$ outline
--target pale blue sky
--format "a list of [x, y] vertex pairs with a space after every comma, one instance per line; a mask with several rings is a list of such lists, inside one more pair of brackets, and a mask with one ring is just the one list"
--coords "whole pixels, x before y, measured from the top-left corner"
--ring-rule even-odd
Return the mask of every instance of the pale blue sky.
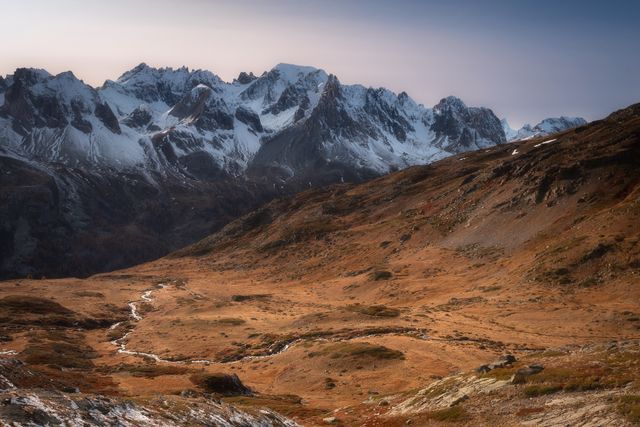
[[489, 106], [516, 125], [554, 115], [581, 115], [594, 120], [613, 110], [640, 101], [640, 1], [623, 0], [596, 1], [469, 0], [430, 1], [334, 0], [227, 1], [199, 0], [114, 0], [110, 1], [74, 0], [0, 0], [4, 24], [0, 28], [0, 74], [8, 74], [20, 66], [42, 67], [54, 73], [70, 70], [90, 84], [98, 85], [143, 61], [155, 66], [207, 68], [229, 81], [241, 71], [260, 73], [280, 62], [317, 66], [337, 75], [342, 82], [387, 87], [397, 92], [405, 90], [417, 101], [431, 106], [447, 94], [459, 95], [467, 104]]

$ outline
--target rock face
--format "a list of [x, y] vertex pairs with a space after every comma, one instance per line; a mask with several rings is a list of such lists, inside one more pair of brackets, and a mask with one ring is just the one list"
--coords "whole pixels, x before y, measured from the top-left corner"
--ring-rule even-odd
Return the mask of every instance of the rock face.
[[504, 143], [506, 139], [500, 122], [490, 109], [484, 108], [469, 108], [457, 97], [449, 97], [441, 100], [434, 108], [435, 119], [431, 129], [442, 136], [445, 144], [440, 145], [449, 152], [461, 152], [476, 149], [484, 148], [495, 145], [496, 141]]
[[[6, 351], [0, 359], [0, 419], [12, 425], [29, 426], [59, 425], [72, 426], [163, 426], [194, 425], [288, 427], [297, 427], [297, 423], [275, 412], [265, 408], [258, 411], [247, 412], [208, 396], [202, 396], [192, 391], [180, 397], [176, 396], [148, 401], [143, 403], [117, 397], [117, 395], [106, 397], [95, 390], [84, 390], [58, 382], [30, 364], [15, 358], [8, 358]], [[236, 376], [226, 376], [234, 381], [229, 385], [236, 387], [240, 384], [242, 395], [248, 395], [247, 388], [241, 385]], [[82, 374], [89, 376], [94, 374], [83, 369]], [[82, 383], [90, 388], [89, 383]]]
[[87, 165], [165, 174], [180, 166], [178, 160], [197, 152], [209, 152], [219, 168], [235, 176], [243, 176], [248, 169], [278, 168], [289, 172], [289, 178], [299, 171], [311, 176], [318, 171], [307, 169], [310, 165], [337, 164], [354, 171], [354, 177], [385, 173], [389, 170], [432, 161], [454, 153], [506, 142], [498, 120], [488, 108], [469, 108], [456, 97], [444, 98], [433, 110], [417, 104], [405, 93], [397, 95], [383, 88], [376, 89], [355, 85], [342, 85], [337, 78], [315, 68], [281, 64], [259, 77], [243, 73], [232, 83], [225, 83], [211, 72], [199, 70], [156, 68], [141, 64], [114, 81], [107, 81], [101, 88], [93, 89], [68, 72], [53, 76], [43, 70], [19, 69], [0, 83], [3, 96], [0, 112], [1, 146], [16, 156], [45, 163], [57, 162], [66, 166]]
[[228, 84], [209, 71], [150, 67], [142, 63], [114, 81], [108, 81], [100, 88], [91, 88], [69, 72], [54, 76], [43, 70], [21, 68], [0, 81], [0, 197], [0, 234], [6, 244], [0, 251], [0, 277], [31, 275], [83, 275], [143, 262], [212, 233], [228, 221], [270, 199], [309, 187], [344, 181], [360, 181], [412, 165], [428, 163], [451, 154], [506, 142], [498, 120], [489, 109], [467, 107], [458, 98], [446, 98], [432, 109], [417, 104], [405, 93], [341, 84], [337, 78], [315, 68], [281, 64], [259, 77], [244, 73]]
[[246, 72], [241, 72], [238, 77], [235, 81], [241, 84], [248, 84], [250, 83], [257, 78], [252, 72], [247, 74]]
[[585, 125], [587, 121], [580, 117], [570, 117], [563, 116], [555, 118], [548, 118], [533, 126], [529, 124], [526, 124], [521, 128], [517, 130], [511, 128], [505, 118], [500, 121], [507, 140], [511, 141], [527, 139], [540, 136], [544, 136], [570, 129]]
[[394, 170], [417, 164], [425, 164], [452, 154], [506, 142], [500, 123], [491, 110], [483, 108], [468, 108], [459, 99], [452, 97], [445, 99], [432, 110], [416, 104], [406, 93], [396, 95], [385, 89], [375, 89], [358, 86], [342, 86], [336, 76], [329, 76], [315, 107], [308, 116], [302, 105], [295, 115], [305, 120], [295, 120], [293, 125], [271, 137], [265, 138], [262, 146], [249, 166], [248, 174], [282, 182], [293, 180], [302, 183], [323, 184], [328, 182], [364, 180]]
[[479, 377], [466, 375], [456, 375], [435, 381], [425, 388], [417, 392], [416, 395], [402, 402], [391, 409], [390, 414], [395, 415], [399, 415], [445, 409], [455, 406], [469, 399], [478, 395], [489, 394], [508, 386], [509, 382], [488, 377]]

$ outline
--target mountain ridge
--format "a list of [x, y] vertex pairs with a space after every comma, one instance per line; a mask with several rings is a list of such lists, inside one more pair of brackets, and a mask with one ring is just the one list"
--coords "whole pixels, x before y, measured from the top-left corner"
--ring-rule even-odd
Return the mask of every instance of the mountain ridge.
[[[414, 165], [429, 163], [453, 154], [505, 143], [503, 128], [491, 109], [466, 106], [460, 98], [446, 97], [433, 108], [423, 107], [404, 93], [397, 94], [386, 89], [341, 84], [337, 77], [312, 67], [279, 64], [259, 76], [242, 73], [233, 82], [225, 82], [210, 71], [184, 68], [155, 68], [142, 63], [95, 89], [69, 72], [52, 75], [45, 70], [21, 68], [0, 81], [0, 163], [7, 172], [0, 177], [5, 202], [0, 209], [1, 233], [9, 244], [0, 257], [0, 275], [85, 275], [146, 261], [190, 243], [265, 202], [303, 189], [341, 182], [359, 182]], [[133, 237], [134, 245], [118, 239], [122, 235]]]
[[534, 126], [527, 124], [518, 129], [512, 129], [506, 119], [502, 119], [501, 122], [507, 141], [513, 141], [534, 138], [532, 137], [544, 136], [585, 125], [587, 122], [583, 117], [577, 117], [562, 116], [558, 117], [553, 117], [545, 118]]
[[[152, 138], [158, 132], [173, 132], [176, 127], [174, 138], [196, 140], [200, 151], [209, 151], [217, 166], [237, 174], [233, 165], [243, 170], [260, 148], [261, 140], [307, 117], [314, 108], [320, 94], [319, 88], [329, 79], [327, 73], [314, 67], [280, 64], [258, 77], [225, 82], [209, 70], [170, 67], [154, 68], [142, 63], [113, 80], [106, 80], [102, 86], [94, 88], [78, 79], [69, 71], [54, 75], [39, 69], [21, 69], [3, 79], [4, 92], [9, 92], [9, 101], [16, 97], [15, 90], [11, 90], [17, 78], [26, 86], [33, 85], [42, 92], [63, 99], [65, 110], [77, 117], [65, 118], [51, 96], [37, 99], [52, 104], [52, 111], [29, 118], [29, 112], [20, 111], [21, 105], [3, 109], [2, 115], [6, 118], [16, 114], [11, 126], [23, 135], [33, 128], [58, 128], [67, 124], [88, 135], [94, 130], [87, 109], [93, 109], [96, 117], [116, 135], [122, 134], [121, 124], [131, 129], [125, 129], [126, 139], [131, 141], [126, 157], [134, 157], [128, 162], [99, 143], [97, 147], [104, 152], [103, 161], [113, 158], [112, 167], [131, 166], [140, 162], [153, 163], [157, 160], [144, 155], [151, 147], [141, 141]], [[439, 111], [438, 105], [430, 109], [416, 103], [404, 92], [396, 94], [383, 88], [368, 88], [356, 84], [343, 86], [349, 112], [358, 122], [358, 104], [364, 100], [367, 114], [377, 115], [384, 123], [364, 121], [360, 125], [371, 128], [372, 124], [382, 128], [377, 133], [365, 132], [391, 148], [374, 148], [366, 157], [382, 156], [386, 160], [365, 159], [365, 166], [374, 169], [379, 173], [400, 167], [424, 163], [464, 149], [476, 148], [506, 141], [495, 124], [479, 134], [473, 126], [466, 130], [455, 129], [444, 123], [453, 118], [444, 118], [435, 123], [432, 111]], [[197, 133], [188, 127], [193, 122], [170, 119], [172, 109], [198, 85], [209, 86], [217, 103], [200, 106], [218, 120], [201, 121]], [[241, 112], [251, 111], [260, 120], [251, 119], [258, 125], [250, 129], [232, 125], [234, 113], [239, 108]], [[551, 124], [553, 128], [538, 129], [551, 120], [560, 121], [565, 117], [542, 121], [527, 134], [563, 130], [562, 125]], [[460, 106], [471, 112], [458, 97], [443, 98], [449, 109]], [[338, 142], [358, 157], [363, 155], [362, 150], [342, 141]], [[426, 128], [413, 136], [420, 121], [425, 121]], [[360, 144], [371, 144], [364, 135], [359, 135]], [[225, 147], [211, 147], [210, 140], [216, 140]], [[412, 120], [402, 120], [402, 115], [413, 115]], [[311, 99], [304, 90], [316, 92]], [[80, 102], [70, 106], [71, 97]], [[486, 119], [490, 120], [493, 113], [489, 110]], [[480, 119], [473, 125], [483, 127]], [[122, 154], [126, 150], [121, 146], [117, 151]], [[575, 120], [564, 126], [576, 126]], [[180, 143], [168, 143], [177, 149]], [[136, 139], [143, 149], [135, 147]], [[523, 137], [528, 127], [520, 130]], [[247, 131], [255, 136], [241, 135]], [[6, 93], [2, 103], [8, 103]], [[511, 132], [507, 125], [502, 131]], [[406, 145], [407, 135], [412, 142]], [[392, 154], [400, 150], [400, 157]], [[452, 132], [445, 133], [447, 125]], [[96, 128], [97, 140], [101, 138]], [[13, 139], [7, 134], [3, 139]], [[461, 144], [456, 138], [464, 138]]]

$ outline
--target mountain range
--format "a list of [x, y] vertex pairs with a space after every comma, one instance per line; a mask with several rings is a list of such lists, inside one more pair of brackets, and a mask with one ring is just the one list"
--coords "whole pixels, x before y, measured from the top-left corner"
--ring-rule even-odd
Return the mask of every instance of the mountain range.
[[[228, 83], [209, 71], [150, 67], [142, 64], [98, 88], [89, 86], [69, 72], [53, 75], [44, 70], [22, 68], [0, 80], [0, 181], [0, 235], [7, 244], [0, 250], [0, 275], [7, 277], [31, 275], [63, 276], [88, 274], [119, 268], [155, 258], [204, 237], [240, 215], [272, 199], [304, 189], [339, 182], [359, 182], [414, 165], [426, 164], [454, 154], [494, 146], [514, 138], [512, 131], [489, 108], [467, 106], [457, 97], [446, 97], [431, 109], [417, 103], [405, 93], [396, 94], [386, 89], [341, 84], [337, 77], [317, 68], [280, 64], [258, 77], [247, 72]], [[535, 127], [518, 130], [515, 137], [541, 135], [583, 124], [584, 119], [548, 119]]]
[[512, 129], [506, 119], [502, 119], [501, 122], [507, 141], [512, 141], [529, 139], [540, 136], [544, 136], [562, 131], [568, 129], [575, 128], [587, 124], [586, 120], [580, 117], [572, 117], [562, 116], [560, 117], [546, 118], [534, 126], [526, 124], [519, 129]]

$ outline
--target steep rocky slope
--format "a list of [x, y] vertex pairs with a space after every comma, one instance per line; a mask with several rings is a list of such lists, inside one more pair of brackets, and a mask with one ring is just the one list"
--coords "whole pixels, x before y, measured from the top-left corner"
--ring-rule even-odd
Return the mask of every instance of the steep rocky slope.
[[[451, 157], [428, 166], [417, 167], [381, 178], [357, 187], [340, 186], [320, 191], [311, 191], [267, 205], [244, 220], [253, 226], [236, 221], [220, 232], [183, 251], [210, 252], [219, 253], [216, 245], [221, 244], [226, 252], [236, 248], [251, 254], [252, 250], [273, 245], [279, 250], [286, 251], [309, 239], [324, 243], [325, 239], [349, 237], [348, 228], [355, 224], [360, 228], [383, 221], [397, 208], [399, 217], [408, 216], [406, 220], [393, 220], [399, 228], [403, 222], [417, 226], [416, 233], [428, 242], [440, 242], [448, 246], [483, 242], [483, 246], [497, 245], [507, 248], [515, 248], [565, 221], [584, 220], [584, 214], [603, 214], [602, 207], [619, 203], [634, 206], [638, 176], [638, 105], [611, 114], [607, 119], [557, 134], [550, 138], [538, 138]], [[313, 225], [319, 226], [318, 233], [314, 232]], [[291, 256], [302, 256], [292, 250]], [[629, 217], [621, 217], [620, 221], [628, 221]], [[637, 213], [632, 210], [627, 213], [632, 216]], [[407, 241], [401, 246], [414, 245]], [[409, 228], [407, 239], [413, 234]], [[564, 230], [564, 234], [576, 232]]]
[[85, 276], [98, 271], [107, 271], [159, 257], [194, 241], [283, 192], [271, 188], [229, 178], [206, 181], [193, 180], [182, 176], [149, 175], [135, 171], [94, 170], [57, 164], [48, 165], [0, 155], [0, 235], [2, 242], [0, 249], [0, 277]]

